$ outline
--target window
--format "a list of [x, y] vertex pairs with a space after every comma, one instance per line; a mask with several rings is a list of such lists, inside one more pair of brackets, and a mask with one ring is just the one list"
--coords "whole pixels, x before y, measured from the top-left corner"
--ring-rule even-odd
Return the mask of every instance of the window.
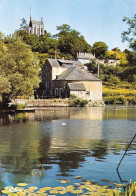
[[49, 72], [46, 72], [46, 80], [50, 79], [49, 78]]
[[59, 88], [55, 88], [55, 96], [58, 97], [59, 96], [58, 89]]
[[47, 71], [49, 69], [49, 65], [47, 63], [46, 67]]
[[61, 87], [59, 90], [59, 96], [62, 97], [62, 96], [63, 91]]
[[46, 81], [46, 88], [49, 88], [49, 81]]

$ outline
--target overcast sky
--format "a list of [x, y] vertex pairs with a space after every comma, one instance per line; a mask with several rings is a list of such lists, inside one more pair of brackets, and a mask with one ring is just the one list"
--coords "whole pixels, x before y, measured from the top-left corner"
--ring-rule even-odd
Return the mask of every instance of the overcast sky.
[[69, 24], [72, 29], [75, 29], [81, 33], [85, 38], [88, 43], [92, 45], [97, 41], [101, 41], [105, 42], [108, 46], [109, 50], [117, 46], [123, 51], [127, 47], [128, 43], [122, 43], [121, 38], [121, 33], [127, 29], [127, 25], [122, 21], [123, 16], [133, 17], [136, 12], [136, 0], [0, 0], [0, 31], [6, 35], [12, 33], [19, 28], [20, 23], [23, 16], [29, 24], [30, 13], [30, 9], [32, 9], [32, 19], [36, 20], [40, 20], [42, 16], [45, 25], [45, 29], [52, 34], [56, 34], [56, 26], [64, 24]]

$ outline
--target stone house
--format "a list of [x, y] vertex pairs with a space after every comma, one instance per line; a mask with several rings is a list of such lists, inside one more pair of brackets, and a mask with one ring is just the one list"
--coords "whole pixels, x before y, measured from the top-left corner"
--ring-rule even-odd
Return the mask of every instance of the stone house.
[[44, 68], [43, 66], [42, 77], [42, 83], [44, 87], [44, 91], [45, 95], [49, 96], [60, 97], [69, 97], [73, 94], [80, 98], [92, 101], [93, 102], [101, 102], [102, 104], [102, 81], [96, 77], [91, 73], [84, 68], [79, 61], [62, 60], [52, 59], [47, 59]]
[[87, 52], [83, 53], [79, 52], [78, 54], [77, 52], [77, 60], [81, 62], [82, 64], [83, 65], [90, 62], [90, 61], [95, 59], [95, 56], [91, 53], [85, 53]]

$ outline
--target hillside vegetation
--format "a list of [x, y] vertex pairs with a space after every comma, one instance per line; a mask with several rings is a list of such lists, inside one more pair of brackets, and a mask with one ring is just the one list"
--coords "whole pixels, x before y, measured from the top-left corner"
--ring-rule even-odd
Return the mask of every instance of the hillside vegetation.
[[110, 83], [105, 83], [107, 82], [103, 83], [103, 99], [106, 105], [107, 104], [136, 104], [136, 85], [127, 84], [123, 84], [117, 85], [116, 86]]

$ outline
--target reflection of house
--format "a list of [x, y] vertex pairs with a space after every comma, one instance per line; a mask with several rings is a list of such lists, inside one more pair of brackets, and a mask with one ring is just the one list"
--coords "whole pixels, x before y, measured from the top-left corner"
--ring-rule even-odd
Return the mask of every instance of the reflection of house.
[[58, 97], [70, 97], [71, 94], [75, 94], [78, 97], [85, 99], [90, 100], [93, 102], [100, 101], [101, 103], [102, 99], [102, 83], [100, 79], [96, 78], [93, 74], [89, 72], [80, 65], [82, 64], [78, 61], [59, 60], [55, 59], [47, 59], [47, 60], [44, 67], [43, 66], [42, 78], [42, 82], [44, 87], [44, 91], [45, 95], [48, 95]]
[[85, 53], [87, 52], [83, 53], [79, 52], [78, 54], [77, 52], [77, 58], [83, 65], [90, 62], [91, 60], [95, 59], [95, 56], [94, 55], [90, 53]]

